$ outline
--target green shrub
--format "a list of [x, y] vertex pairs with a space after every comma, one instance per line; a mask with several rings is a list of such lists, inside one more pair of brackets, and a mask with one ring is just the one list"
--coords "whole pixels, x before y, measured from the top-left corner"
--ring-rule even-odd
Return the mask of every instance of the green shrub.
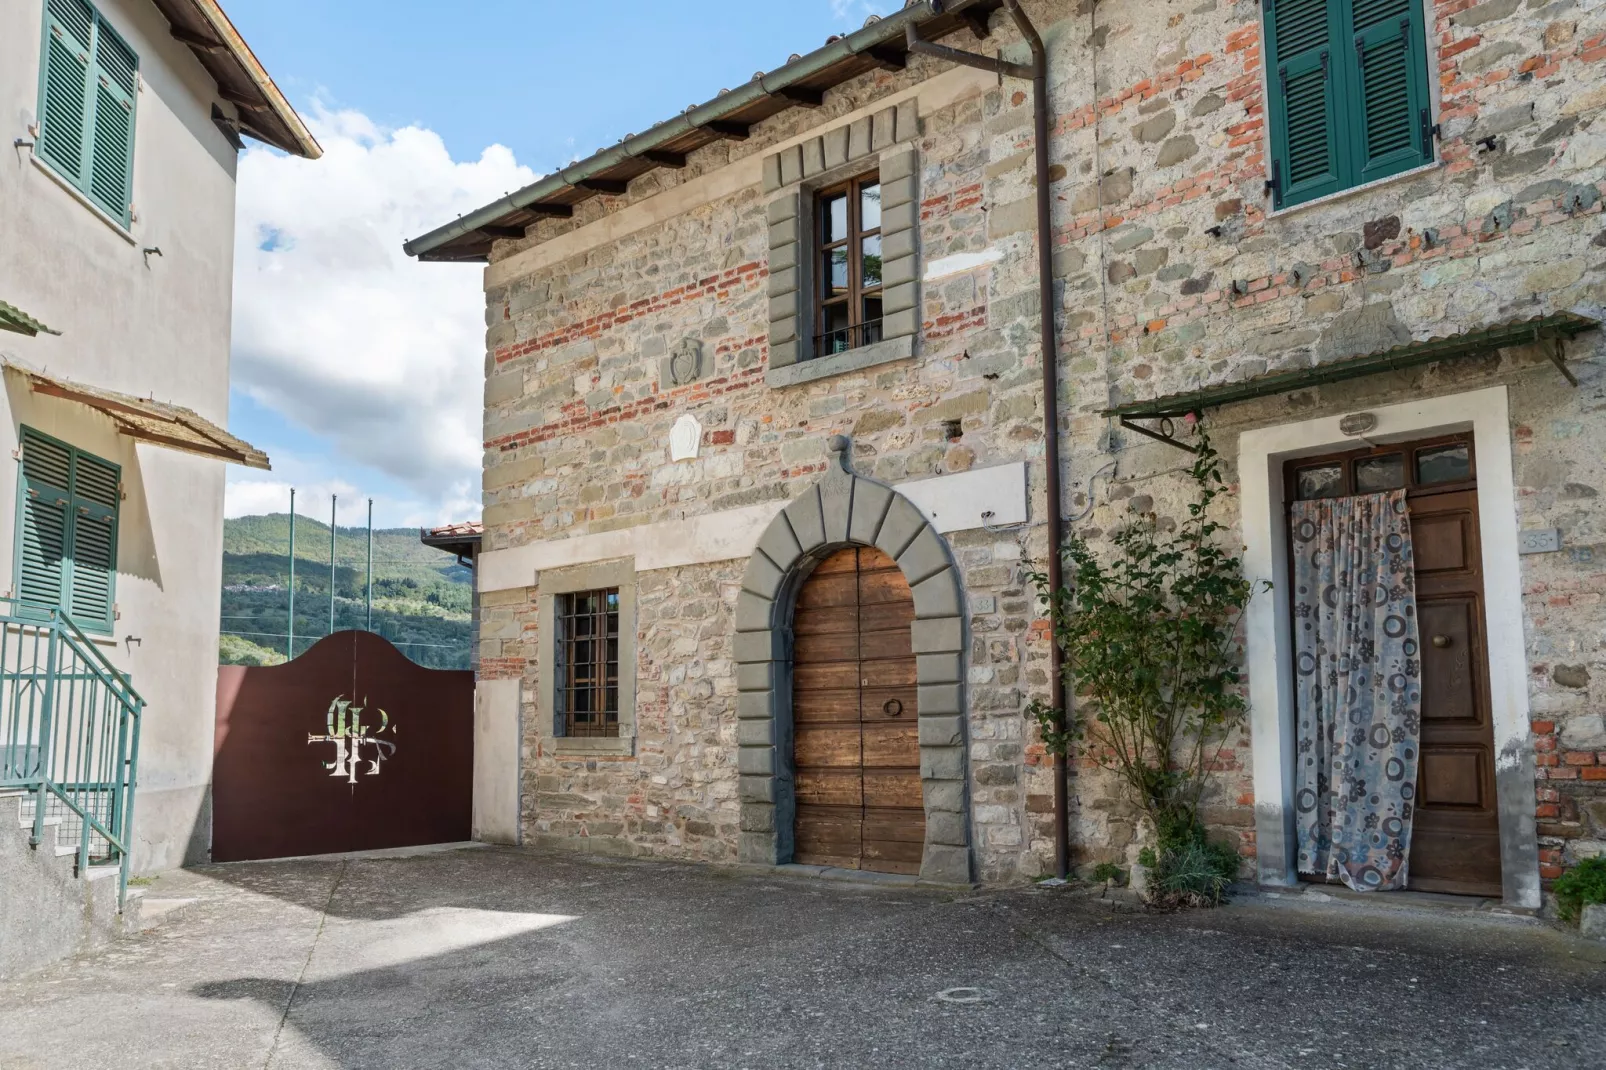
[[1116, 864], [1109, 862], [1103, 862], [1094, 867], [1092, 874], [1094, 880], [1105, 883], [1119, 883], [1123, 875], [1122, 870]]
[[1239, 627], [1256, 587], [1245, 578], [1231, 530], [1212, 513], [1213, 502], [1231, 490], [1222, 475], [1220, 458], [1200, 428], [1186, 517], [1176, 521], [1145, 512], [1094, 545], [1077, 534], [1063, 547], [1070, 580], [1055, 590], [1044, 572], [1030, 575], [1047, 607], [1055, 643], [1063, 650], [1066, 693], [1080, 696], [1079, 720], [1039, 699], [1030, 704], [1047, 750], [1062, 761], [1079, 757], [1117, 774], [1128, 796], [1155, 825], [1157, 843], [1139, 858], [1154, 874], [1150, 899], [1172, 905], [1217, 903], [1238, 870], [1235, 852], [1209, 844], [1198, 817], [1213, 763], [1248, 709], [1240, 672]]
[[1583, 861], [1556, 879], [1552, 887], [1558, 903], [1558, 917], [1565, 921], [1576, 921], [1584, 905], [1606, 905], [1606, 856], [1598, 856]]

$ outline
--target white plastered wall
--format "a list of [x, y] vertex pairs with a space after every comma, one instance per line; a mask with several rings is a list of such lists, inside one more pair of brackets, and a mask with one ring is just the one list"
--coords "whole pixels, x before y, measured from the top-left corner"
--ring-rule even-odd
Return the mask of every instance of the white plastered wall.
[[[236, 153], [209, 119], [217, 88], [188, 48], [173, 39], [166, 21], [149, 0], [96, 0], [96, 6], [139, 55], [133, 194], [136, 218], [126, 231], [111, 225], [12, 142], [31, 139], [38, 103], [42, 0], [9, 0], [0, 6], [0, 205], [0, 297], [62, 333], [57, 337], [0, 333], [0, 355], [75, 381], [188, 406], [219, 425], [227, 425]], [[143, 873], [206, 859], [210, 841], [209, 791], [215, 702], [225, 464], [135, 442], [117, 433], [110, 419], [85, 407], [33, 394], [9, 374], [0, 397], [0, 451], [16, 450], [20, 424], [37, 428], [122, 465], [124, 484], [116, 595], [121, 617], [101, 648], [146, 699], [135, 822], [134, 868]], [[12, 586], [17, 464], [0, 462], [0, 590]]]
[[1339, 414], [1248, 431], [1238, 441], [1246, 577], [1253, 583], [1272, 582], [1273, 593], [1256, 595], [1246, 613], [1259, 878], [1266, 885], [1291, 885], [1297, 880], [1293, 798], [1295, 734], [1291, 619], [1286, 593], [1289, 572], [1282, 470], [1285, 460], [1373, 443], [1385, 443], [1471, 430], [1477, 459], [1478, 495], [1504, 893], [1507, 905], [1529, 908], [1541, 905], [1534, 809], [1535, 775], [1530, 727], [1517, 519], [1507, 393], [1503, 386], [1367, 410], [1378, 422], [1364, 440], [1342, 434]]

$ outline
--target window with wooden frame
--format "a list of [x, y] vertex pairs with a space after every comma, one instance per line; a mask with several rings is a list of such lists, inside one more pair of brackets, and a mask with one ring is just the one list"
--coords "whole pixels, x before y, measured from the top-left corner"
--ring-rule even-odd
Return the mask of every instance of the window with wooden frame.
[[40, 126], [36, 147], [39, 159], [125, 228], [131, 221], [135, 112], [139, 84], [138, 57], [95, 8], [83, 0], [45, 0], [38, 113]]
[[818, 191], [815, 201], [818, 276], [815, 288], [815, 356], [843, 353], [882, 340], [882, 280], [881, 193], [878, 174], [870, 173]]
[[115, 618], [115, 583], [121, 491], [120, 467], [28, 427], [23, 427], [15, 558], [14, 589], [25, 617], [34, 606], [40, 617], [48, 616], [43, 607], [54, 607], [66, 612], [83, 632], [111, 634]]
[[1286, 500], [1291, 502], [1377, 493], [1406, 487], [1408, 496], [1424, 493], [1437, 493], [1475, 485], [1476, 471], [1471, 435], [1462, 434], [1400, 445], [1372, 446], [1316, 458], [1305, 458], [1286, 464]]
[[559, 594], [555, 600], [555, 707], [567, 737], [617, 737], [620, 733], [619, 711], [620, 633], [620, 592], [616, 587]]
[[1435, 129], [1432, 119], [1423, 0], [1263, 0], [1271, 153], [1269, 181], [1275, 208], [1287, 207], [1394, 175], [1433, 162]]

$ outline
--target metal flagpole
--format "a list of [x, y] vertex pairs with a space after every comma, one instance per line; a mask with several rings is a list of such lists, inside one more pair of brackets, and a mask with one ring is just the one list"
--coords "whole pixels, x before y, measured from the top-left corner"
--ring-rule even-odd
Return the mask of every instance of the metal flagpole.
[[366, 629], [371, 632], [373, 627], [372, 608], [373, 578], [373, 498], [368, 498], [368, 507], [367, 554], [366, 577]]
[[335, 628], [335, 576], [336, 554], [336, 513], [337, 495], [331, 494], [330, 550], [329, 585], [330, 610], [329, 615], [329, 634], [334, 634]]
[[292, 486], [290, 493], [289, 540], [289, 607], [287, 631], [287, 659], [294, 659], [295, 607], [295, 527], [296, 523], [295, 500], [295, 490]]

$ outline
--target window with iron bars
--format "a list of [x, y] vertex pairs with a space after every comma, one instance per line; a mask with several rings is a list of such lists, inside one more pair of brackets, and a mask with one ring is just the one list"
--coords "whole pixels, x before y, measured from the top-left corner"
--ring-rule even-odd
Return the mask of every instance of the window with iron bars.
[[615, 737], [619, 736], [619, 589], [608, 588], [557, 595], [555, 608], [556, 704], [568, 737]]
[[882, 340], [882, 260], [880, 183], [877, 173], [871, 173], [819, 191], [815, 204], [817, 267], [814, 356], [825, 356], [845, 352]]

